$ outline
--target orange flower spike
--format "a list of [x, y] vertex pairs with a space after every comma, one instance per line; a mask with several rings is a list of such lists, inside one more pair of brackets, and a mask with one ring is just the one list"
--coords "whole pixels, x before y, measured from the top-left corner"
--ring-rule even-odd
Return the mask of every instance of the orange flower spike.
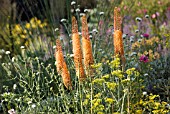
[[82, 18], [82, 43], [83, 49], [82, 47], [83, 51], [84, 63], [86, 71], [89, 70], [90, 70], [90, 64], [91, 66], [94, 62], [93, 57], [91, 44], [89, 36], [88, 27], [86, 16], [84, 15]]
[[115, 7], [114, 12], [114, 37], [113, 35], [114, 39], [114, 42], [113, 40], [114, 44], [114, 51], [115, 55], [119, 55], [120, 56], [123, 63], [124, 64], [125, 63], [124, 50], [123, 44], [122, 33], [121, 27], [122, 21], [122, 17], [121, 19], [120, 13], [117, 7]]
[[80, 81], [84, 80], [86, 77], [84, 71], [82, 60], [83, 56], [82, 58], [82, 53], [80, 40], [78, 32], [78, 27], [77, 22], [75, 17], [72, 17], [72, 43], [73, 47], [74, 61], [75, 66], [76, 70], [76, 74], [79, 78]]
[[67, 89], [73, 90], [72, 89], [72, 85], [69, 71], [67, 67], [66, 62], [64, 62], [63, 65], [62, 76], [63, 82]]
[[67, 68], [66, 62], [65, 62], [62, 50], [62, 47], [59, 39], [57, 39], [56, 42], [56, 50], [55, 54], [56, 62], [57, 71], [62, 77], [63, 82], [66, 88], [68, 89], [72, 89], [72, 85], [71, 81], [70, 74]]
[[55, 54], [56, 62], [57, 72], [61, 75], [62, 70], [63, 66], [64, 59], [62, 51], [62, 47], [60, 43], [60, 41], [58, 38], [56, 41], [56, 50]]

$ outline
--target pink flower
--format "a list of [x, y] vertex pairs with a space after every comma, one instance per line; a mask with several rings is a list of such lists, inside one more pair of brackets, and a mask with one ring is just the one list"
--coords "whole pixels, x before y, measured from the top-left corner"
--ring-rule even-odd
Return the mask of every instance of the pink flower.
[[124, 6], [124, 10], [128, 9], [127, 8], [127, 6]]
[[156, 16], [160, 16], [160, 13], [158, 12], [156, 12]]
[[148, 38], [149, 38], [149, 34], [145, 33], [144, 32], [143, 37]]
[[156, 18], [156, 14], [152, 14], [152, 18]]
[[143, 11], [146, 15], [147, 12], [147, 9], [143, 9]]
[[141, 61], [139, 62], [144, 62], [145, 63], [149, 62], [149, 60], [147, 56], [143, 55], [142, 55], [139, 60]]
[[170, 7], [169, 7], [166, 9], [170, 11]]

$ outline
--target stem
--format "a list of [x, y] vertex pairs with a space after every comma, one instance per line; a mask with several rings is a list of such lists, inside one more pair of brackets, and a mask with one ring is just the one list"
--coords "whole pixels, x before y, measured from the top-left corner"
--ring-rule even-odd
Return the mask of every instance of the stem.
[[93, 93], [93, 87], [92, 82], [92, 78], [90, 76], [91, 88], [91, 100], [90, 98], [91, 102], [90, 101], [91, 105], [91, 114], [93, 114], [92, 105], [92, 101], [93, 97], [92, 99], [93, 95], [92, 97]]
[[[122, 107], [121, 110], [121, 114], [123, 114], [124, 102], [124, 98], [125, 100], [126, 92], [123, 97]], [[129, 113], [128, 112], [128, 114], [129, 114]]]
[[127, 105], [128, 103], [127, 113], [130, 114], [130, 109], [129, 111], [130, 105], [130, 98], [129, 93], [129, 89], [128, 87], [127, 96], [127, 103], [128, 101]]

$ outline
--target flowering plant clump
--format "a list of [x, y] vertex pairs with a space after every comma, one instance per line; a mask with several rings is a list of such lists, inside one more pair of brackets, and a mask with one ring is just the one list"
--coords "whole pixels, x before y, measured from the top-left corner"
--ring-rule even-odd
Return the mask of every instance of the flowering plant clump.
[[144, 55], [143, 54], [140, 58], [140, 62], [144, 62], [145, 63], [149, 61], [148, 57]]
[[[15, 23], [10, 23], [4, 26], [4, 31], [0, 30], [0, 40], [10, 45], [1, 45], [0, 54], [0, 112], [5, 113], [38, 113], [60, 114], [64, 113], [69, 114], [145, 114], [170, 114], [170, 102], [169, 85], [170, 67], [169, 39], [168, 31], [169, 29], [170, 10], [163, 10], [168, 8], [167, 3], [168, 0], [163, 1], [157, 1], [149, 6], [143, 3], [152, 3], [149, 1], [138, 1], [133, 2], [121, 1], [97, 1], [97, 8], [91, 9], [84, 9], [76, 4], [82, 1], [67, 1], [65, 6], [68, 6], [72, 9], [67, 9], [68, 18], [59, 20], [55, 16], [49, 17], [51, 20], [44, 21], [34, 17], [27, 22]], [[4, 37], [6, 30], [8, 35]], [[100, 6], [101, 2], [106, 5]], [[156, 3], [160, 5], [155, 7]], [[160, 8], [158, 11], [154, 8]], [[138, 9], [129, 7], [137, 7]], [[54, 13], [51, 9], [47, 14], [51, 11]], [[60, 24], [57, 25], [56, 21]], [[52, 7], [48, 7], [47, 10]]]

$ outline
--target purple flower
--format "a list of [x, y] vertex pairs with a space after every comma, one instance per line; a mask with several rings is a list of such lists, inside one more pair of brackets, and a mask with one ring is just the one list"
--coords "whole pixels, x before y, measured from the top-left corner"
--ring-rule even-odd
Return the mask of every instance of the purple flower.
[[143, 55], [140, 57], [140, 62], [142, 62], [147, 63], [149, 60], [147, 56]]
[[144, 32], [143, 37], [148, 38], [149, 38], [149, 34], [145, 33]]

